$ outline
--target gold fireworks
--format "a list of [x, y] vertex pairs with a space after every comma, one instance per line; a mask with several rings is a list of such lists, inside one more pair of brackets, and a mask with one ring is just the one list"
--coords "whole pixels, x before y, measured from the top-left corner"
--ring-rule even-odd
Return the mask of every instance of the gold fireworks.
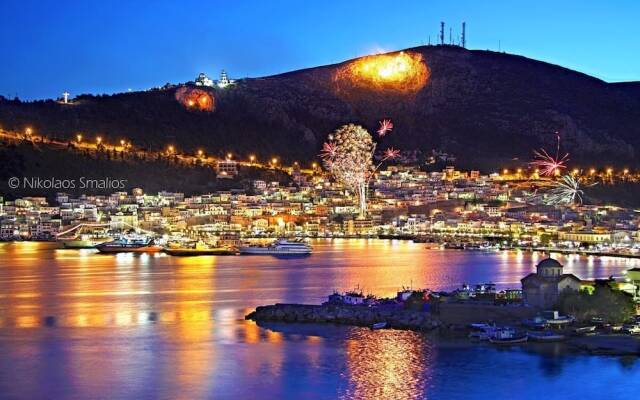
[[390, 91], [401, 93], [414, 93], [418, 91], [426, 84], [430, 74], [421, 54], [400, 52], [401, 53], [375, 55], [364, 57], [354, 61], [339, 69], [336, 74], [335, 79], [339, 86], [343, 81], [349, 82], [355, 86], [361, 88]]

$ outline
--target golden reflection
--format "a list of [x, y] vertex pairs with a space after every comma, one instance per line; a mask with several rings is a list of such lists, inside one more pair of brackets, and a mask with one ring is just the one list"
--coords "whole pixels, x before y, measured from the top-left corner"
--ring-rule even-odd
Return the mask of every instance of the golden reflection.
[[375, 399], [399, 399], [416, 398], [425, 394], [425, 381], [430, 375], [430, 369], [433, 348], [426, 345], [422, 337], [418, 334], [413, 332], [390, 330], [385, 330], [373, 332], [365, 329], [357, 329], [351, 339], [346, 342], [347, 365], [351, 385], [342, 398]]

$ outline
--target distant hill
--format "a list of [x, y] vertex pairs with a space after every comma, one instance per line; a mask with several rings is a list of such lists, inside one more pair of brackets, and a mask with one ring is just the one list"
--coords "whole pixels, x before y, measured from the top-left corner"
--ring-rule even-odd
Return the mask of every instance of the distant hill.
[[175, 99], [176, 88], [102, 96], [79, 95], [74, 105], [63, 105], [53, 101], [23, 102], [0, 99], [0, 127], [19, 130], [30, 124], [35, 131], [56, 137], [73, 138], [78, 131], [90, 137], [98, 134], [114, 142], [123, 137], [131, 139], [135, 145], [150, 148], [161, 148], [172, 142], [187, 152], [203, 146], [210, 153], [231, 151], [241, 155], [252, 153], [264, 158], [276, 155], [290, 161], [315, 159], [328, 133], [348, 122], [360, 123], [373, 132], [382, 118], [392, 118], [395, 128], [381, 146], [392, 146], [404, 150], [420, 149], [425, 152], [438, 149], [453, 153], [462, 165], [495, 168], [517, 159], [524, 162], [531, 158], [532, 149], [539, 147], [555, 148], [555, 131], [561, 132], [563, 148], [570, 152], [572, 161], [585, 165], [632, 165], [640, 160], [640, 83], [610, 83], [558, 66], [510, 54], [464, 49], [452, 46], [428, 46], [404, 50], [421, 54], [431, 74], [426, 85], [415, 94], [401, 94], [351, 87], [350, 82], [336, 79], [336, 73], [349, 62], [301, 70], [264, 78], [244, 79], [225, 89], [207, 89], [214, 97], [216, 106], [213, 112], [190, 111]]

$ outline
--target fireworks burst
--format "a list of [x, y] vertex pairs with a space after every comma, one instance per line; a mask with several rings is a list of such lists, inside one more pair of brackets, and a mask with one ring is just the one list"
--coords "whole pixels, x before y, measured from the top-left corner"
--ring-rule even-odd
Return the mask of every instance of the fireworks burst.
[[548, 191], [544, 197], [543, 202], [550, 205], [563, 205], [582, 204], [584, 192], [581, 187], [579, 178], [576, 178], [571, 175], [564, 175], [556, 182], [553, 188]]
[[[327, 142], [323, 144], [323, 147], [321, 151], [321, 158], [326, 161], [326, 160], [330, 160], [335, 157], [336, 153], [336, 144], [332, 142]], [[330, 141], [334, 138], [330, 137]]]
[[373, 164], [373, 157], [376, 148], [376, 144], [367, 130], [358, 125], [350, 124], [341, 127], [329, 136], [329, 141], [324, 143], [320, 155], [326, 168], [338, 181], [357, 194], [359, 201], [360, 216], [364, 216], [366, 212], [367, 191], [370, 179], [380, 167], [384, 161], [394, 159], [400, 155], [400, 151], [393, 148], [389, 148], [383, 152], [382, 160], [376, 165]]
[[379, 136], [379, 137], [383, 137], [387, 133], [393, 130], [393, 124], [391, 120], [389, 119], [383, 119], [385, 120], [379, 122], [380, 126], [377, 132]]
[[395, 149], [391, 147], [391, 148], [386, 149], [384, 153], [383, 152], [384, 156], [382, 160], [383, 161], [387, 161], [385, 160], [393, 159], [397, 158], [400, 154], [400, 150]]
[[566, 163], [569, 159], [567, 154], [561, 157], [554, 157], [548, 154], [544, 149], [534, 151], [535, 160], [529, 164], [539, 169], [541, 174], [545, 176], [552, 176], [557, 175], [564, 169], [566, 169]]
[[534, 150], [534, 160], [529, 164], [538, 168], [543, 176], [559, 176], [563, 169], [567, 168], [566, 164], [569, 159], [569, 155], [567, 152], [564, 156], [560, 157], [560, 134], [556, 131], [555, 133], [557, 141], [555, 157], [550, 155], [545, 149]]

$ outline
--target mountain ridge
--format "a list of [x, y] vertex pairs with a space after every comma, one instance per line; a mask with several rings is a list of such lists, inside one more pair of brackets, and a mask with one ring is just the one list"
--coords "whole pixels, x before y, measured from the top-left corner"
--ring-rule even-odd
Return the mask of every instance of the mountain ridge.
[[141, 147], [158, 149], [172, 143], [188, 153], [203, 147], [209, 154], [223, 154], [229, 151], [242, 155], [255, 154], [262, 158], [277, 156], [285, 160], [315, 160], [325, 137], [340, 125], [352, 122], [361, 124], [373, 133], [382, 118], [392, 118], [395, 127], [393, 132], [381, 140], [380, 146], [391, 146], [404, 150], [421, 149], [425, 154], [435, 149], [453, 153], [462, 164], [495, 169], [515, 159], [523, 162], [529, 159], [534, 148], [555, 149], [556, 130], [562, 138], [562, 151], [571, 153], [572, 161], [580, 165], [617, 165], [637, 163], [640, 156], [640, 82], [611, 83], [561, 66], [521, 56], [483, 50], [468, 50], [454, 46], [420, 46], [401, 51], [422, 56], [430, 75], [423, 89], [408, 95], [391, 91], [379, 92], [355, 86], [347, 80], [336, 80], [338, 71], [359, 59], [293, 71], [259, 78], [246, 78], [227, 88], [203, 88], [214, 97], [216, 107], [211, 113], [188, 110], [175, 99], [177, 88], [101, 96], [79, 95], [75, 105], [63, 105], [53, 101], [23, 102], [0, 100], [0, 126], [21, 131], [27, 125], [46, 135], [71, 139], [80, 131], [87, 137], [101, 135], [114, 142], [124, 137]]

